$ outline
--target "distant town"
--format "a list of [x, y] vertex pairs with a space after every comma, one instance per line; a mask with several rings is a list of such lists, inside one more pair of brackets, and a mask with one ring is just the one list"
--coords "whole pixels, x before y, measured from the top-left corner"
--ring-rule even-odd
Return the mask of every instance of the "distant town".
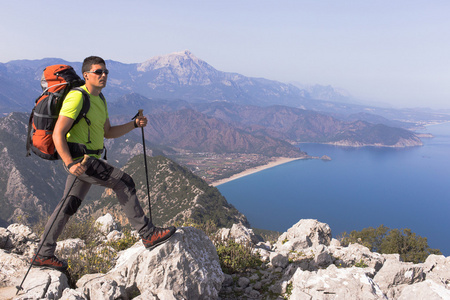
[[188, 168], [195, 174], [207, 182], [210, 183], [221, 179], [226, 178], [251, 168], [266, 164], [270, 162], [271, 158], [263, 155], [257, 154], [228, 153], [224, 154], [204, 153], [197, 153], [185, 152], [172, 158], [180, 164]]

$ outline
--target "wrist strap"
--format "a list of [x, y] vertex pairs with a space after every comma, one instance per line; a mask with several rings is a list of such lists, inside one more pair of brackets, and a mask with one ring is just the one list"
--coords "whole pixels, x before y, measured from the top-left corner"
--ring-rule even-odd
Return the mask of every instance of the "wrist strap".
[[67, 164], [67, 169], [70, 169], [74, 164], [75, 166], [76, 162], [74, 162], [70, 163], [68, 166]]

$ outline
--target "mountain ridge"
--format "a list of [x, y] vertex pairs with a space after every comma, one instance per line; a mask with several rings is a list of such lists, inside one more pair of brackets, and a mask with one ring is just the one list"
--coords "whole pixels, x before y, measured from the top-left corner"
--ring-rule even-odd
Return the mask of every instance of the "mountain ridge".
[[[130, 104], [138, 105], [146, 111], [150, 118], [149, 125], [144, 131], [156, 142], [166, 144], [173, 147], [214, 152], [232, 152], [249, 153], [249, 149], [255, 153], [277, 156], [285, 156], [292, 157], [299, 154], [293, 145], [304, 142], [333, 143], [351, 146], [364, 146], [371, 145], [393, 147], [418, 146], [423, 144], [419, 138], [413, 133], [404, 129], [392, 127], [391, 124], [399, 124], [380, 117], [376, 119], [386, 123], [373, 124], [356, 119], [345, 121], [318, 112], [278, 105], [272, 106], [262, 106], [242, 105], [223, 102], [201, 103], [190, 103], [180, 100], [173, 102], [147, 99], [137, 94], [125, 96], [123, 101], [114, 102], [109, 106], [111, 111], [131, 114]], [[234, 139], [230, 139], [230, 134], [225, 134], [225, 130], [245, 140], [265, 140], [264, 146], [256, 146], [245, 149]], [[267, 147], [278, 147], [278, 151], [266, 151]], [[192, 110], [197, 112], [194, 118]], [[213, 148], [218, 145], [222, 148]]]
[[[127, 64], [107, 59], [107, 66], [110, 71], [108, 85], [103, 91], [110, 103], [114, 102], [125, 95], [134, 92], [151, 99], [185, 100], [192, 103], [200, 102], [224, 101], [238, 104], [264, 106], [277, 105], [283, 105], [321, 112], [339, 117], [368, 112], [390, 119], [418, 122], [450, 121], [450, 116], [444, 112], [412, 109], [391, 109], [352, 103], [356, 101], [348, 94], [330, 86], [323, 86], [319, 85], [309, 86], [287, 83], [261, 78], [249, 77], [236, 73], [219, 71], [187, 50], [158, 56], [141, 63]], [[44, 67], [51, 64], [62, 63], [72, 65], [77, 72], [81, 73], [81, 62], [69, 62], [59, 58], [46, 58], [39, 60], [17, 60], [6, 63], [0, 63], [0, 113], [5, 114], [14, 111], [30, 111], [33, 105], [33, 101], [41, 93], [39, 82]]]

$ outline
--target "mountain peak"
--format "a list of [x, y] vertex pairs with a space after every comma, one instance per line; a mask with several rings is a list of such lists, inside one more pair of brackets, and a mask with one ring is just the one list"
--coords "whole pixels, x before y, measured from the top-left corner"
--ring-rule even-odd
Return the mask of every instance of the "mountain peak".
[[189, 51], [191, 50], [186, 49], [186, 50], [178, 52], [175, 52], [171, 54], [175, 54], [183, 56], [183, 55], [186, 56], [191, 57], [189, 56], [196, 57]]
[[199, 61], [200, 59], [197, 58], [190, 50], [186, 49], [187, 50], [176, 52], [174, 52], [169, 54], [158, 56], [155, 57], [151, 59], [160, 59], [158, 60], [164, 59], [175, 60], [186, 59], [190, 59], [195, 61]]
[[188, 68], [192, 68], [193, 66], [202, 68], [213, 69], [212, 67], [205, 62], [201, 60], [194, 55], [188, 50], [183, 50], [185, 51], [175, 52], [164, 55], [156, 56], [146, 61], [138, 66], [138, 71], [144, 72], [163, 68], [182, 69]]

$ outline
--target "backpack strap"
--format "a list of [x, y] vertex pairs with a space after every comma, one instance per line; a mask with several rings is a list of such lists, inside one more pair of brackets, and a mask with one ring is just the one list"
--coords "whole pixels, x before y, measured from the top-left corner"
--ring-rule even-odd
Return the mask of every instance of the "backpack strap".
[[[81, 119], [82, 118], [84, 118], [88, 120], [86, 116], [90, 108], [90, 97], [88, 92], [82, 88], [80, 87], [76, 87], [71, 90], [81, 91], [80, 92], [82, 93], [83, 97], [83, 105], [81, 110], [77, 118], [75, 119], [74, 124], [78, 123]], [[101, 92], [99, 96], [103, 101], [106, 109], [106, 100], [103, 94]], [[90, 120], [88, 124], [89, 126], [90, 122]]]
[[[83, 97], [83, 103], [82, 108], [76, 119], [75, 118], [74, 123], [72, 126], [76, 124], [83, 118], [87, 119], [87, 117], [86, 116], [90, 108], [90, 98], [88, 92], [86, 92], [83, 88], [79, 87], [74, 88], [71, 90], [75, 90], [81, 92]], [[90, 121], [88, 124], [89, 125]]]
[[83, 118], [85, 119], [88, 126], [88, 139], [87, 143], [91, 143], [90, 136], [90, 127], [91, 121], [87, 118], [87, 114], [90, 108], [90, 99], [89, 95], [83, 88], [79, 87], [76, 87], [71, 90], [75, 90], [78, 91], [82, 93], [83, 101], [82, 108], [80, 112], [74, 121], [69, 131]]

